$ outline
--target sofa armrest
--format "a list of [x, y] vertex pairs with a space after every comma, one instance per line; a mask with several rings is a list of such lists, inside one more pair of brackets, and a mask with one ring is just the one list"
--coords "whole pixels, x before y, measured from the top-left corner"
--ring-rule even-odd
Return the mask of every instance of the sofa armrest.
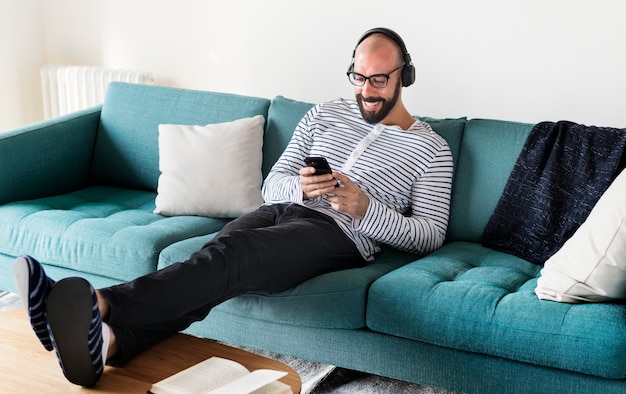
[[94, 145], [99, 123], [101, 106], [98, 106], [56, 118], [0, 133], [0, 205], [4, 203], [65, 193], [87, 185], [89, 177]]

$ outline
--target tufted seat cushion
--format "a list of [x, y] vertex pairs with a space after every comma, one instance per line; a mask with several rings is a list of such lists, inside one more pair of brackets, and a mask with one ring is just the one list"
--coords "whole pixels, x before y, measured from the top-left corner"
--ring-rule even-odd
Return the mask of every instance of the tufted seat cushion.
[[166, 217], [153, 214], [156, 193], [152, 192], [104, 186], [96, 186], [67, 194], [0, 205], [0, 250], [13, 255], [30, 254], [46, 264], [62, 266], [67, 268], [120, 280], [129, 280], [155, 270], [161, 250], [180, 240], [217, 231], [225, 224], [227, 220], [193, 216]]
[[445, 347], [474, 352], [610, 378], [621, 379], [626, 377], [626, 307], [617, 304], [575, 305], [539, 300], [534, 293], [540, 267], [509, 254], [498, 252], [474, 243], [453, 242], [424, 258], [393, 271], [374, 282], [370, 290], [366, 319], [368, 327], [374, 330]]
[[[365, 312], [368, 289], [373, 281], [404, 264], [415, 260], [416, 255], [384, 247], [375, 262], [360, 268], [342, 270], [321, 275], [306, 281], [288, 290], [275, 293], [261, 292], [247, 293], [219, 304], [215, 309], [229, 316], [241, 316], [254, 319], [296, 326], [324, 328], [357, 329], [365, 327]], [[210, 235], [190, 239], [177, 243], [163, 250], [159, 263], [159, 268], [164, 268], [176, 262], [186, 259], [190, 253], [200, 248], [214, 236]], [[296, 256], [293, 264], [297, 264]]]

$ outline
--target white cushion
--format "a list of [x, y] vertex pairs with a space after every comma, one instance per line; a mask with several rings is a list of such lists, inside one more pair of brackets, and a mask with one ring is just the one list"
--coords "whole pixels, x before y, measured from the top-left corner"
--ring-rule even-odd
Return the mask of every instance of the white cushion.
[[258, 115], [254, 117], [204, 126], [174, 125], [159, 125], [159, 165], [161, 173], [158, 182], [155, 213], [169, 216], [176, 215], [194, 215], [214, 217], [236, 217], [258, 208], [264, 202], [261, 195], [262, 177], [261, 170], [264, 116]]
[[557, 253], [549, 258], [541, 272], [535, 292], [540, 299], [544, 299], [570, 303], [607, 301], [626, 298], [626, 169], [613, 182], [595, 205], [587, 219]]

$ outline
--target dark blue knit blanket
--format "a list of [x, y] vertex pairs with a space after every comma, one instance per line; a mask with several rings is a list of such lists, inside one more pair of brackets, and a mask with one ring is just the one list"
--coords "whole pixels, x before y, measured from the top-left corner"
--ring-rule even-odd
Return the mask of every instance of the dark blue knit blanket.
[[551, 256], [569, 239], [587, 217], [595, 204], [625, 164], [626, 129], [586, 126], [565, 121], [539, 123], [532, 129], [508, 180], [503, 193], [482, 235], [482, 243], [486, 246], [518, 256], [541, 266]]

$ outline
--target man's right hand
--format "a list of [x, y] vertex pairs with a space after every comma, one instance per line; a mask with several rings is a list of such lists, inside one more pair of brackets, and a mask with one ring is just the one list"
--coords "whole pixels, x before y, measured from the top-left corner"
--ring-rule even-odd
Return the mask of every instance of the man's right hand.
[[329, 193], [333, 193], [337, 185], [337, 181], [332, 174], [315, 175], [315, 168], [306, 166], [299, 170], [300, 178], [300, 182], [303, 192], [303, 199], [313, 199]]

